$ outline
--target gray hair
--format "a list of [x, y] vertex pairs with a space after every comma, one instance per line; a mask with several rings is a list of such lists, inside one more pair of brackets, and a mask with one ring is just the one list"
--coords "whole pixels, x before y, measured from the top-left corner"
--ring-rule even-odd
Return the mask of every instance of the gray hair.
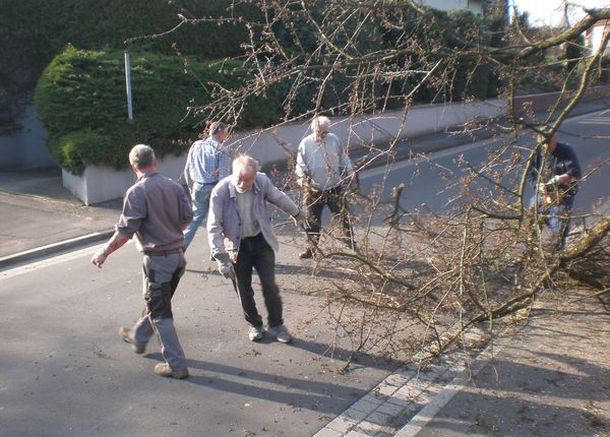
[[139, 144], [134, 146], [131, 150], [129, 154], [129, 160], [130, 164], [139, 169], [143, 169], [149, 167], [155, 162], [156, 158], [154, 151], [150, 146], [143, 144]]
[[312, 131], [315, 132], [319, 129], [320, 126], [330, 126], [330, 122], [331, 123], [329, 118], [325, 116], [316, 116], [312, 121], [310, 126]]
[[259, 163], [255, 159], [248, 155], [242, 154], [233, 160], [232, 166], [233, 174], [237, 175], [243, 170], [248, 170], [254, 173], [258, 172], [260, 168]]
[[216, 122], [211, 123], [208, 131], [210, 136], [211, 135], [215, 135], [222, 131], [227, 131], [228, 129], [228, 125], [223, 122], [219, 121], [214, 121]]

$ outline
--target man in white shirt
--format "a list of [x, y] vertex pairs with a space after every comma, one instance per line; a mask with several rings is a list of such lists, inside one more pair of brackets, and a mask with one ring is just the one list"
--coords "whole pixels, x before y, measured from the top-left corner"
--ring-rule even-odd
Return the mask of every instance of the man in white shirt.
[[328, 206], [332, 214], [341, 218], [345, 241], [353, 248], [353, 239], [346, 199], [346, 189], [354, 175], [353, 169], [346, 148], [337, 136], [329, 132], [330, 120], [326, 117], [320, 116], [313, 119], [311, 125], [312, 133], [301, 141], [298, 148], [297, 161], [295, 170], [299, 184], [303, 190], [308, 227], [307, 232], [309, 244], [306, 250], [299, 255], [302, 259], [312, 258], [318, 246], [321, 228], [321, 216], [324, 206]]

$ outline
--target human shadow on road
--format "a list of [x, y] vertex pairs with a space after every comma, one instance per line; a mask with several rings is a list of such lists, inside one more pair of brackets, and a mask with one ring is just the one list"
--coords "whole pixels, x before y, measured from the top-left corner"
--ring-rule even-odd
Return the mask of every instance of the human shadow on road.
[[[282, 264], [278, 263], [276, 266], [276, 274], [282, 281], [281, 276], [289, 276], [300, 275], [308, 277], [312, 276], [314, 269], [313, 265], [306, 265], [298, 266], [300, 265]], [[316, 276], [329, 279], [337, 279], [344, 278], [345, 274], [341, 272], [322, 268], [318, 268], [316, 271]], [[213, 276], [220, 276], [220, 273], [214, 268], [210, 268], [206, 270], [202, 269], [187, 268], [186, 271], [190, 273]]]
[[[198, 385], [217, 390], [292, 406], [294, 408], [302, 408], [330, 414], [339, 414], [353, 402], [364, 395], [366, 391], [341, 384], [321, 382], [308, 378], [295, 378], [207, 361], [188, 359], [187, 365], [191, 371], [191, 376], [185, 381]], [[145, 358], [162, 360], [160, 353], [147, 354]]]

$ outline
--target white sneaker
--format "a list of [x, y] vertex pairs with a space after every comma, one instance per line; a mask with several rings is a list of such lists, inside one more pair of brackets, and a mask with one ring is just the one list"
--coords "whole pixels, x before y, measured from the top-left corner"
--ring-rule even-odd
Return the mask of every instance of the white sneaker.
[[262, 339], [264, 335], [264, 328], [261, 326], [251, 326], [249, 329], [248, 336], [250, 341], [258, 341]]
[[275, 336], [279, 342], [284, 343], [289, 343], [292, 339], [291, 335], [287, 329], [284, 325], [278, 325], [280, 326], [270, 327], [268, 330], [271, 334]]

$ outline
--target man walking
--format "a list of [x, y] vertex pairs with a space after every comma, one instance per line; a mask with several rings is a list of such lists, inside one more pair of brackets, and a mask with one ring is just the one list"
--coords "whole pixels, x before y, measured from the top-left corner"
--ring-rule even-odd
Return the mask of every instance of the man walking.
[[190, 245], [198, 228], [207, 217], [211, 191], [218, 181], [230, 174], [231, 157], [222, 147], [228, 136], [228, 126], [221, 122], [213, 122], [209, 128], [209, 136], [204, 140], [195, 141], [189, 151], [184, 171], [184, 177], [190, 191], [193, 211], [193, 220], [184, 232], [185, 248]]
[[309, 226], [307, 230], [308, 246], [299, 256], [304, 259], [312, 258], [317, 249], [321, 228], [321, 217], [324, 206], [328, 206], [333, 216], [339, 216], [341, 220], [346, 242], [353, 247], [353, 238], [346, 198], [346, 188], [354, 175], [351, 162], [346, 149], [337, 136], [329, 132], [330, 120], [326, 117], [320, 116], [313, 119], [311, 126], [312, 133], [301, 141], [298, 148], [296, 165], [295, 169], [299, 185], [302, 187], [307, 219]]
[[179, 281], [185, 270], [185, 261], [183, 253], [183, 229], [192, 221], [192, 212], [189, 200], [181, 186], [157, 172], [157, 163], [153, 149], [146, 145], [135, 145], [130, 152], [129, 161], [133, 170], [137, 176], [137, 181], [126, 193], [122, 212], [114, 234], [103, 248], [92, 257], [91, 262], [100, 269], [109, 255], [124, 245], [135, 234], [137, 247], [144, 254], [143, 263], [144, 299], [147, 305], [133, 329], [121, 328], [119, 334], [123, 340], [131, 345], [135, 353], [143, 354], [149, 340], [156, 330], [162, 347], [161, 351], [166, 363], [157, 363], [154, 368], [155, 374], [166, 377], [183, 378], [189, 377], [184, 353], [177, 336], [173, 321], [171, 301]]
[[254, 341], [262, 340], [264, 333], [263, 323], [256, 306], [252, 284], [252, 268], [256, 269], [261, 283], [264, 300], [268, 314], [268, 331], [281, 342], [286, 343], [291, 342], [291, 336], [284, 324], [282, 303], [279, 290], [275, 280], [275, 253], [280, 247], [273, 233], [271, 220], [267, 210], [267, 201], [294, 217], [296, 221], [304, 221], [304, 215], [291, 199], [275, 187], [266, 175], [258, 172], [258, 162], [249, 156], [243, 154], [233, 161], [233, 174], [219, 182], [212, 192], [207, 227], [212, 256], [216, 259], [221, 274], [227, 278], [232, 280], [240, 300], [245, 318], [249, 325], [249, 340]]
[[535, 192], [530, 203], [530, 208], [538, 208], [546, 214], [546, 222], [557, 241], [558, 247], [563, 249], [569, 232], [570, 220], [570, 215], [574, 204], [575, 196], [578, 191], [578, 181], [581, 176], [581, 170], [578, 159], [572, 147], [567, 144], [558, 142], [556, 134], [540, 133], [538, 139], [542, 150], [537, 152], [534, 158], [529, 176], [530, 180], [535, 185]]

